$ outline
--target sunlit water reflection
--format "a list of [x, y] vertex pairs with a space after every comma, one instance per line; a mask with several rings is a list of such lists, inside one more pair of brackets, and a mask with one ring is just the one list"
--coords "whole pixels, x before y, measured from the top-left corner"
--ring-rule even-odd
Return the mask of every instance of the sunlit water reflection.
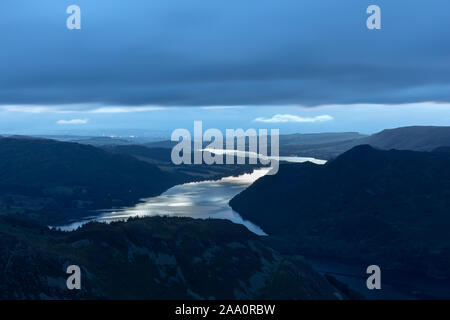
[[[160, 216], [187, 217], [205, 219], [211, 218], [220, 219], [226, 219], [238, 224], [244, 225], [251, 231], [259, 235], [265, 235], [265, 233], [261, 228], [250, 222], [243, 219], [238, 213], [231, 209], [228, 203], [233, 197], [245, 189], [268, 172], [270, 168], [255, 169], [252, 174], [245, 174], [235, 177], [226, 177], [216, 181], [206, 181], [184, 184], [175, 186], [159, 196], [144, 199], [137, 205], [120, 209], [95, 211], [95, 215], [78, 221], [74, 221], [69, 224], [56, 227], [64, 231], [72, 231], [85, 224], [92, 221], [104, 222], [108, 223], [114, 221], [122, 221], [132, 217]], [[312, 160], [310, 158], [299, 158], [295, 158], [295, 162], [303, 162]], [[320, 160], [316, 160], [321, 164], [325, 163]]]

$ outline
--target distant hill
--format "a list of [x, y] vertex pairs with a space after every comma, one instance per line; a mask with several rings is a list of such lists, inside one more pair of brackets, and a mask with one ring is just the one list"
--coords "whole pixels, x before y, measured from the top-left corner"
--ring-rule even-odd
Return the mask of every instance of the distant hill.
[[121, 146], [103, 146], [103, 149], [113, 153], [124, 154], [132, 156], [139, 160], [147, 162], [155, 165], [163, 171], [170, 173], [177, 177], [179, 183], [192, 182], [206, 180], [216, 180], [225, 177], [238, 175], [251, 172], [259, 166], [250, 164], [240, 165], [215, 164], [211, 165], [203, 164], [190, 164], [174, 165], [171, 159], [171, 155], [172, 149], [168, 148], [155, 147], [151, 148], [143, 145], [125, 145]]
[[388, 150], [392, 149], [420, 151], [430, 151], [441, 146], [448, 146], [450, 143], [450, 127], [415, 126], [413, 127], [404, 127], [384, 130], [370, 136], [366, 136], [356, 133], [343, 133], [305, 134], [284, 135], [280, 136], [280, 154], [285, 155], [311, 156], [316, 158], [330, 160], [358, 145], [368, 144], [378, 148]]
[[53, 221], [78, 214], [87, 214], [86, 210], [133, 204], [141, 198], [158, 195], [179, 181], [172, 174], [163, 172], [155, 166], [126, 155], [113, 154], [91, 146], [75, 143], [61, 142], [43, 139], [30, 139], [22, 138], [0, 138], [0, 212], [32, 217], [46, 222]]
[[311, 145], [317, 145], [325, 143], [332, 143], [360, 139], [368, 136], [355, 132], [339, 132], [335, 133], [331, 133], [324, 133], [302, 134], [294, 134], [280, 135], [280, 144], [284, 146], [293, 145], [304, 145], [302, 146]]
[[[300, 156], [316, 157], [322, 159], [330, 159], [358, 144], [360, 140], [368, 136], [354, 132], [343, 132], [341, 133], [324, 133], [302, 134], [294, 134], [280, 135], [279, 139], [280, 155], [283, 156], [289, 156], [293, 155]], [[162, 141], [146, 143], [143, 145], [149, 148], [171, 148], [179, 142], [167, 141]], [[268, 140], [268, 147], [270, 151], [270, 137]], [[204, 142], [204, 147], [206, 147], [209, 143]], [[224, 149], [226, 148], [224, 140]]]
[[177, 146], [178, 142], [169, 140], [165, 140], [161, 141], [158, 141], [145, 143], [142, 145], [148, 148], [167, 148], [172, 149], [176, 144]]
[[95, 137], [91, 136], [87, 136], [69, 135], [36, 135], [34, 136], [27, 136], [28, 138], [33, 137], [39, 137], [41, 138], [54, 140], [66, 142], [72, 142], [80, 140], [88, 140]]
[[341, 133], [327, 133], [305, 134], [300, 134], [280, 135], [280, 155], [291, 156], [302, 156], [328, 160], [334, 158], [340, 154], [361, 143], [368, 136], [353, 132], [345, 132]]
[[[297, 156], [314, 157], [320, 159], [330, 160], [358, 145], [367, 144], [386, 150], [392, 149], [420, 151], [430, 151], [438, 147], [450, 145], [450, 127], [415, 126], [413, 127], [404, 127], [384, 130], [371, 136], [365, 135], [355, 132], [319, 133], [307, 134], [294, 134], [280, 135], [279, 142], [280, 156]], [[80, 143], [87, 143], [99, 146], [105, 146], [109, 145], [116, 146], [133, 144], [133, 141], [98, 137], [87, 140], [79, 140]], [[178, 142], [167, 140], [163, 141], [149, 142], [143, 143], [140, 145], [153, 149], [172, 149]], [[205, 142], [204, 147], [209, 144]]]
[[[55, 134], [51, 135], [34, 135], [30, 137], [37, 137], [54, 140], [66, 142], [75, 142], [83, 144], [89, 144], [95, 146], [120, 145], [142, 144], [150, 142], [159, 141], [163, 139], [158, 136], [135, 136], [131, 135], [117, 136], [107, 136], [73, 135], [60, 135]], [[31, 136], [27, 136], [28, 138]]]
[[[259, 238], [244, 227], [224, 220], [196, 220], [185, 218], [170, 218], [152, 217], [108, 224], [91, 223], [76, 231], [68, 233], [48, 229], [19, 221], [0, 218], [0, 295], [0, 299], [191, 299], [340, 299], [354, 297], [350, 290], [336, 288], [336, 282], [317, 274], [301, 257], [287, 257], [272, 249], [265, 247]], [[81, 290], [66, 290], [66, 268], [73, 264], [80, 266], [82, 274]]]
[[404, 127], [393, 129], [386, 129], [365, 139], [364, 143], [366, 143], [379, 148], [388, 150], [391, 149], [405, 150], [424, 151], [430, 151], [438, 147], [450, 145], [450, 126], [436, 127], [438, 126], [411, 126], [409, 127]]
[[168, 148], [158, 148], [160, 147], [151, 148], [141, 145], [110, 145], [108, 146], [103, 146], [103, 149], [113, 153], [121, 154], [125, 154], [133, 156], [141, 160], [157, 164], [171, 164], [171, 153], [172, 149]]
[[105, 137], [87, 137], [89, 138], [74, 139], [69, 142], [73, 142], [95, 146], [116, 145], [128, 145], [133, 144], [133, 141], [128, 140], [119, 138]]
[[[354, 132], [332, 133], [296, 134], [280, 135], [279, 142], [280, 156], [297, 156], [314, 157], [320, 159], [330, 160], [358, 145], [368, 144], [378, 148], [387, 150], [394, 149], [400, 150], [429, 151], [442, 146], [448, 146], [450, 143], [450, 126], [414, 126], [410, 127], [402, 127], [394, 129], [387, 129], [370, 136], [365, 135]], [[165, 141], [146, 143], [145, 147], [154, 148], [172, 148], [177, 142]]]
[[415, 126], [413, 127], [404, 127], [384, 130], [370, 136], [366, 136], [355, 133], [337, 133], [306, 135], [301, 134], [295, 135], [284, 135], [280, 136], [280, 154], [287, 155], [293, 154], [303, 156], [309, 156], [321, 159], [330, 160], [358, 145], [368, 144], [378, 148], [387, 150], [394, 149], [400, 150], [429, 151], [441, 146], [448, 146], [450, 143], [450, 127]]
[[278, 175], [264, 177], [258, 180], [254, 184], [231, 200], [231, 207], [245, 218], [260, 226], [278, 241], [286, 245], [286, 251], [380, 264], [388, 268], [420, 273], [430, 276], [450, 278], [450, 214], [450, 155], [444, 153], [404, 151], [393, 150], [389, 151], [377, 150], [367, 145], [361, 145], [350, 150], [323, 166], [310, 163], [281, 165]]

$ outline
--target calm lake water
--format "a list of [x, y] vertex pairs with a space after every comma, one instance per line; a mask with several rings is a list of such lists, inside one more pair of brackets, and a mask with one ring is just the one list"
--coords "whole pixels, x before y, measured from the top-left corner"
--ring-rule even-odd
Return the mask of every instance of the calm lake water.
[[322, 165], [328, 161], [324, 160], [316, 159], [311, 157], [307, 157], [285, 156], [267, 156], [253, 152], [245, 151], [234, 150], [222, 149], [216, 149], [206, 148], [201, 151], [206, 151], [213, 154], [222, 155], [233, 155], [244, 158], [261, 160], [266, 162], [271, 160], [275, 160], [288, 162], [295, 163], [302, 163], [307, 161]]
[[160, 216], [188, 217], [205, 219], [210, 218], [223, 219], [227, 219], [237, 223], [245, 225], [249, 230], [259, 235], [265, 235], [263, 230], [250, 222], [242, 219], [239, 214], [232, 210], [228, 203], [232, 198], [268, 172], [268, 168], [254, 170], [252, 174], [246, 174], [236, 177], [228, 177], [215, 181], [206, 181], [182, 184], [171, 188], [162, 195], [145, 199], [140, 203], [132, 207], [125, 208], [118, 210], [107, 210], [97, 211], [97, 215], [59, 227], [58, 228], [65, 231], [71, 231], [90, 221], [107, 222], [125, 220], [131, 217]]
[[[93, 216], [87, 217], [82, 220], [74, 221], [66, 225], [55, 227], [64, 231], [72, 231], [85, 224], [92, 221], [103, 222], [108, 222], [125, 220], [131, 217], [160, 216], [166, 216], [187, 217], [204, 219], [211, 218], [232, 220], [232, 222], [244, 225], [251, 231], [259, 235], [266, 235], [263, 230], [249, 221], [245, 221], [238, 213], [232, 210], [228, 203], [233, 197], [245, 189], [268, 172], [270, 168], [255, 169], [252, 174], [245, 174], [235, 177], [226, 177], [216, 181], [206, 181], [182, 184], [171, 188], [160, 196], [144, 199], [135, 206], [112, 210], [101, 210], [93, 212]], [[310, 161], [319, 164], [325, 163], [327, 161], [311, 158], [293, 157], [279, 159], [291, 162], [303, 162]]]

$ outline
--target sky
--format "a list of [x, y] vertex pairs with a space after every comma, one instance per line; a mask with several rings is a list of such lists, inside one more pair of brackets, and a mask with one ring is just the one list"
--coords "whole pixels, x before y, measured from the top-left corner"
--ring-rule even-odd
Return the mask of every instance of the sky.
[[[0, 133], [40, 134], [132, 135], [168, 134], [175, 128], [192, 128], [194, 120], [202, 120], [208, 128], [279, 128], [282, 133], [354, 131], [372, 133], [387, 128], [410, 125], [450, 125], [450, 2], [446, 0], [388, 0], [248, 0], [244, 1], [222, 0], [69, 0], [1, 0], [0, 8]], [[81, 8], [81, 30], [70, 30], [66, 27], [67, 7], [74, 4]], [[381, 30], [369, 30], [366, 26], [368, 5], [378, 5], [381, 9]]]

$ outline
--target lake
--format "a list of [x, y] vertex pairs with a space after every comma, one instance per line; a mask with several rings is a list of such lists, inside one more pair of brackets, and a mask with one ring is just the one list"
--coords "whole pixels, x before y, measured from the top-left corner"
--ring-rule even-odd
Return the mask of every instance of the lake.
[[[211, 218], [220, 219], [228, 219], [235, 223], [241, 224], [245, 226], [251, 231], [259, 235], [266, 235], [263, 230], [249, 221], [244, 220], [238, 213], [231, 209], [228, 204], [231, 199], [267, 173], [271, 168], [262, 168], [254, 170], [251, 174], [245, 174], [235, 177], [227, 177], [214, 181], [206, 181], [182, 184], [171, 188], [159, 196], [144, 199], [139, 203], [132, 207], [110, 210], [102, 210], [94, 211], [92, 216], [87, 217], [81, 220], [73, 221], [68, 224], [55, 227], [64, 231], [72, 231], [85, 224], [92, 221], [103, 222], [109, 223], [109, 222], [125, 220], [131, 217], [160, 216], [187, 217], [205, 219]], [[300, 157], [280, 157], [280, 160], [299, 163], [308, 161], [320, 164], [326, 163], [326, 161], [312, 158]]]
[[57, 228], [66, 231], [71, 231], [90, 221], [107, 222], [125, 220], [131, 217], [162, 216], [183, 217], [199, 218], [204, 219], [210, 218], [223, 219], [227, 219], [239, 224], [243, 224], [251, 231], [259, 235], [265, 235], [264, 231], [255, 225], [248, 221], [243, 220], [239, 214], [232, 210], [228, 203], [232, 198], [268, 172], [268, 168], [254, 170], [252, 174], [245, 174], [235, 177], [228, 177], [215, 181], [206, 181], [182, 184], [171, 188], [159, 196], [144, 199], [135, 206], [117, 210], [103, 210], [97, 211], [95, 215]]

